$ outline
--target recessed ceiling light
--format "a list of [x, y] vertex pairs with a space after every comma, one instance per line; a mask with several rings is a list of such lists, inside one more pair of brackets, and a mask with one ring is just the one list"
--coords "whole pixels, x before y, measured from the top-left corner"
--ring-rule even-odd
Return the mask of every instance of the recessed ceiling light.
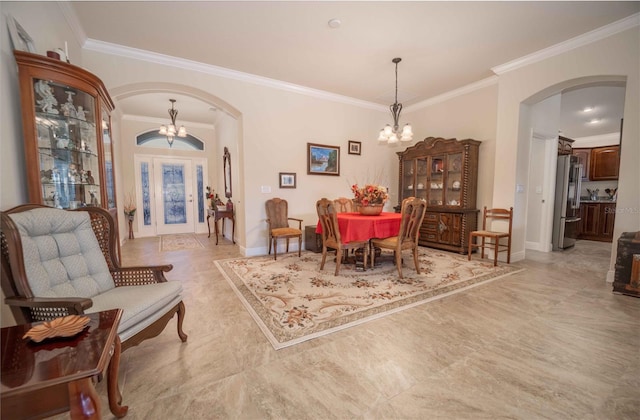
[[589, 120], [588, 123], [591, 124], [597, 124], [601, 122], [603, 120], [601, 119], [596, 118]]
[[587, 106], [583, 108], [582, 112], [587, 113], [591, 112], [595, 110], [595, 107], [591, 106]]
[[341, 20], [336, 18], [335, 18], [328, 20], [328, 26], [333, 29], [338, 28], [341, 26]]

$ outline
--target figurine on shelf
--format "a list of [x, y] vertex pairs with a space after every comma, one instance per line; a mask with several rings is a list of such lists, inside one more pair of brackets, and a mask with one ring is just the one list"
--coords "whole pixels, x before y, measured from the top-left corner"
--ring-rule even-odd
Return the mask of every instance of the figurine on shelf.
[[53, 107], [58, 104], [57, 100], [53, 94], [53, 90], [47, 82], [43, 80], [39, 80], [34, 87], [35, 91], [41, 98], [37, 100], [37, 104], [41, 107], [42, 112], [46, 113], [55, 114], [59, 114], [58, 110]]
[[86, 182], [89, 184], [95, 184], [95, 181], [93, 176], [92, 175], [91, 171], [90, 170], [86, 172]]
[[61, 209], [62, 207], [60, 203], [60, 201], [58, 193], [55, 191], [53, 191], [52, 194], [52, 198], [54, 205], [55, 208], [57, 208]]
[[76, 118], [83, 121], [86, 121], [86, 116], [82, 106], [78, 106], [76, 113]]
[[91, 190], [89, 191], [91, 199], [90, 200], [90, 204], [93, 206], [97, 206], [99, 205], [98, 200], [96, 196], [96, 192], [95, 190]]
[[65, 116], [75, 118], [77, 117], [77, 113], [75, 107], [73, 103], [73, 97], [71, 96], [75, 95], [75, 92], [71, 91], [66, 91], [67, 95], [67, 102], [60, 106]]

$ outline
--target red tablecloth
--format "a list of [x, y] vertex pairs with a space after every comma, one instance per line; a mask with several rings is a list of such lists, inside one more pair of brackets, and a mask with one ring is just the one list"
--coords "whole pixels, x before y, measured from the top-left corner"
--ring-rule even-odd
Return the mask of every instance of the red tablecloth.
[[[384, 238], [392, 236], [396, 236], [399, 232], [401, 221], [401, 214], [397, 213], [384, 212], [377, 216], [364, 216], [359, 213], [338, 213], [337, 218], [342, 242], [346, 243], [354, 241], [367, 241], [372, 238]], [[320, 222], [317, 223], [316, 233], [322, 233], [322, 228]]]

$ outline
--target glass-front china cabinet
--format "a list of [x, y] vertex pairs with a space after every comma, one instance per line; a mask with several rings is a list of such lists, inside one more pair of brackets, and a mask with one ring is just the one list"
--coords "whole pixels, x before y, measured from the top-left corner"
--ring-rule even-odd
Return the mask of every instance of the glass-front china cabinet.
[[464, 253], [467, 252], [469, 231], [476, 230], [478, 211], [476, 207], [478, 160], [479, 141], [470, 139], [462, 140], [429, 137], [399, 153], [399, 203], [395, 210], [399, 210], [403, 199], [413, 196], [427, 200], [427, 210], [421, 229], [419, 244], [426, 246]]
[[72, 209], [85, 206], [97, 206], [110, 210], [115, 217], [116, 201], [110, 114], [115, 107], [101, 80], [86, 70], [59, 60], [35, 54], [19, 51], [14, 51], [19, 73], [29, 201], [63, 209]]

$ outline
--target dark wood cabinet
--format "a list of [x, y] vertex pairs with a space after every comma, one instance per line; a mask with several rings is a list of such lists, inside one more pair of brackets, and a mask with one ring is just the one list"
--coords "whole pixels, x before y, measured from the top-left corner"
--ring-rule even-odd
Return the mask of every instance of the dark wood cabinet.
[[462, 140], [429, 137], [399, 153], [399, 199], [396, 211], [400, 210], [402, 200], [413, 196], [426, 199], [428, 208], [420, 232], [419, 244], [425, 246], [463, 253], [467, 252], [469, 232], [477, 228], [478, 211], [476, 205], [479, 141], [470, 139]]
[[591, 149], [590, 160], [590, 181], [607, 180], [618, 180], [620, 153], [620, 145], [615, 145], [613, 146], [608, 146], [595, 148]]
[[568, 155], [572, 154], [572, 144], [575, 140], [561, 136], [559, 136], [558, 139], [558, 155]]
[[84, 69], [53, 58], [21, 51], [14, 51], [19, 76], [29, 202], [67, 209], [85, 206], [98, 206], [109, 210], [115, 215], [116, 201], [110, 115], [115, 107], [102, 81]]
[[591, 148], [574, 148], [571, 153], [578, 158], [578, 163], [583, 166], [582, 173], [582, 180], [589, 180], [590, 172], [590, 162]]
[[615, 221], [616, 203], [581, 203], [580, 210], [581, 219], [579, 231], [579, 239], [584, 239], [608, 242], [612, 242], [613, 236], [613, 232]]

